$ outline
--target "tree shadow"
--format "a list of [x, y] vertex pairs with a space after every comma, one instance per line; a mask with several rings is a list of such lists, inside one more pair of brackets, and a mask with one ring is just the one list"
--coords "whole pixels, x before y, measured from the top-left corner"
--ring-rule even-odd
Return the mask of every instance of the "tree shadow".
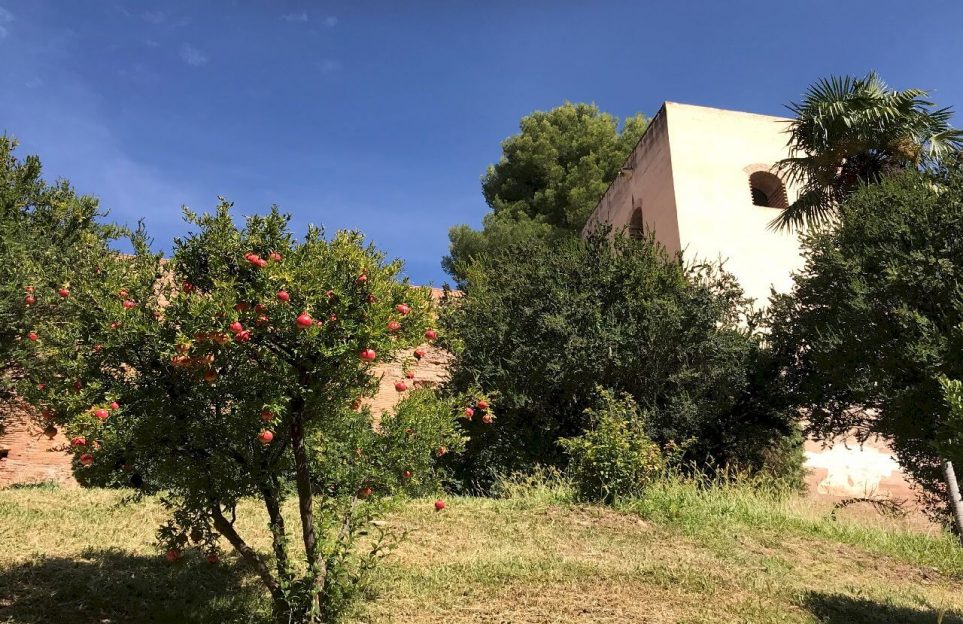
[[943, 613], [933, 608], [920, 608], [889, 604], [884, 602], [838, 594], [811, 592], [802, 599], [801, 606], [808, 610], [821, 622], [827, 624], [963, 624], [963, 614], [948, 611]]
[[193, 552], [185, 553], [182, 560], [173, 565], [167, 564], [161, 556], [151, 557], [133, 555], [119, 550], [86, 551], [75, 558], [47, 557], [3, 568], [0, 572], [0, 622], [27, 624], [58, 622], [110, 624], [204, 622], [261, 624], [270, 621], [270, 600], [258, 581], [234, 560], [211, 565]]

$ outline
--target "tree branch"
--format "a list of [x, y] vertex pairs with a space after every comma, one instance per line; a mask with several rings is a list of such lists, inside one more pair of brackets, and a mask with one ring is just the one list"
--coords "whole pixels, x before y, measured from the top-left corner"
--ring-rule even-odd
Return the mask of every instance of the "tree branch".
[[284, 362], [299, 372], [302, 372], [299, 359], [296, 355], [285, 346], [273, 341], [269, 335], [259, 343], [266, 347], [276, 355]]
[[211, 508], [211, 516], [216, 530], [227, 539], [242, 557], [245, 562], [258, 574], [276, 601], [280, 596], [280, 588], [276, 578], [271, 573], [261, 556], [249, 546], [243, 540], [223, 514], [219, 504], [215, 503]]

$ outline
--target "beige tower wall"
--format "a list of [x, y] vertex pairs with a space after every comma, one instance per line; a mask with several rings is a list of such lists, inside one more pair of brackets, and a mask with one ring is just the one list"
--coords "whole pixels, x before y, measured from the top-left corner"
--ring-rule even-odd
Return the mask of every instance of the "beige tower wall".
[[591, 233], [601, 224], [609, 223], [616, 229], [627, 227], [636, 208], [641, 208], [646, 227], [655, 234], [656, 239], [672, 254], [681, 250], [674, 192], [668, 129], [663, 108], [651, 121], [639, 143], [628, 158], [621, 172], [600, 201], [583, 230], [584, 235]]
[[[753, 205], [749, 181], [750, 174], [756, 171], [768, 171], [773, 164], [787, 155], [785, 122], [782, 118], [666, 102], [664, 106], [671, 148], [671, 166], [679, 235], [686, 259], [725, 260], [725, 268], [735, 275], [747, 294], [763, 306], [768, 299], [771, 285], [781, 292], [787, 292], [792, 286], [791, 272], [802, 266], [796, 235], [784, 232], [773, 232], [767, 226], [779, 213], [779, 209]], [[795, 189], [787, 188], [789, 202], [795, 200]]]

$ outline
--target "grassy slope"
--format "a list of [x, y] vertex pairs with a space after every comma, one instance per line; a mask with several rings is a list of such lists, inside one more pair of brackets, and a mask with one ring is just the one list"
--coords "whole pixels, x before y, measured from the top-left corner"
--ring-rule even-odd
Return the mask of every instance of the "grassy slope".
[[[355, 617], [357, 622], [826, 622], [838, 624], [854, 622], [963, 623], [963, 552], [950, 537], [931, 530], [928, 535], [896, 521], [832, 521], [809, 501], [773, 497], [738, 487], [700, 492], [690, 485], [670, 483], [651, 489], [645, 498], [617, 510], [568, 504], [555, 490], [531, 490], [504, 500], [452, 499], [446, 512], [434, 513], [428, 500], [407, 503], [387, 519], [391, 524], [411, 530], [408, 538], [385, 563], [375, 580], [378, 598]], [[174, 567], [166, 565], [152, 548], [153, 531], [164, 515], [157, 503], [120, 506], [121, 493], [97, 490], [24, 489], [0, 491], [0, 622], [264, 622], [267, 607], [256, 581], [239, 567], [233, 555], [214, 568], [192, 555]], [[264, 518], [253, 506], [239, 514], [239, 527], [262, 551], [267, 549]]]

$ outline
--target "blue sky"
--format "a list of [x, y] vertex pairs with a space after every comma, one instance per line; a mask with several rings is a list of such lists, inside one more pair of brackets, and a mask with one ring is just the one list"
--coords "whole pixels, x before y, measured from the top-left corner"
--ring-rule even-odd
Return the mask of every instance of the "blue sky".
[[569, 101], [589, 101], [620, 117], [639, 112], [654, 114], [663, 99], [778, 115], [814, 78], [877, 69], [893, 87], [929, 87], [936, 102], [963, 111], [963, 39], [957, 35], [963, 3], [858, 2], [854, 1], [596, 2], [553, 1], [421, 2], [161, 2], [0, 0], [0, 131], [20, 138], [23, 153], [39, 153], [49, 177], [68, 177], [79, 190], [97, 195], [114, 220], [131, 225], [143, 216], [160, 249], [184, 230], [179, 206], [210, 210], [219, 194], [234, 200], [238, 214], [259, 213], [275, 202], [292, 215], [297, 229], [314, 222], [329, 229], [360, 228], [392, 256], [405, 259], [409, 276], [418, 283], [445, 281], [439, 262], [447, 247], [447, 229], [458, 222], [478, 225], [486, 209], [478, 180], [522, 115]]

